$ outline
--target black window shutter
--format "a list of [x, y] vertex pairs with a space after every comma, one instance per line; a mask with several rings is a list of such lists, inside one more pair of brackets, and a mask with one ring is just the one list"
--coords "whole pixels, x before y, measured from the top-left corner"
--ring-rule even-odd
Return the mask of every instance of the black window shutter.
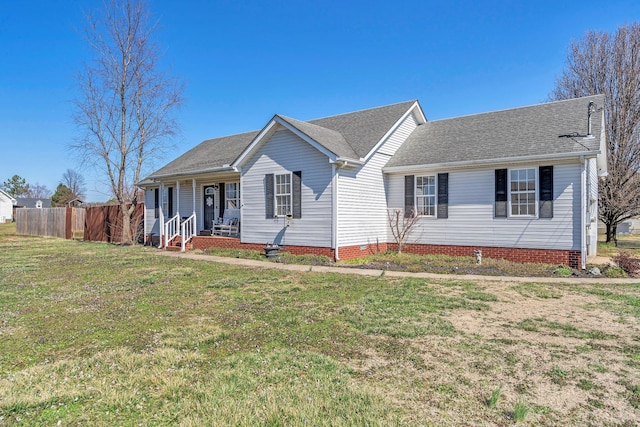
[[274, 218], [274, 174], [265, 174], [265, 213], [266, 219], [270, 219]]
[[301, 171], [294, 171], [292, 178], [292, 207], [293, 213], [292, 211], [293, 218], [301, 218]]
[[507, 169], [496, 169], [495, 172], [495, 218], [507, 218]]
[[438, 182], [437, 218], [448, 218], [448, 173], [440, 173], [437, 178]]
[[159, 217], [159, 190], [160, 189], [156, 188], [154, 190], [154, 217], [157, 218]]
[[541, 166], [539, 169], [540, 193], [539, 210], [539, 218], [553, 218], [553, 166]]
[[414, 175], [406, 175], [405, 178], [405, 189], [404, 212], [404, 217], [410, 217], [414, 209], [414, 205], [415, 185]]
[[219, 210], [219, 217], [223, 217], [226, 206], [226, 188], [225, 183], [219, 183], [219, 201], [220, 205]]
[[168, 190], [168, 217], [172, 218], [174, 214], [173, 209], [173, 187], [169, 187]]

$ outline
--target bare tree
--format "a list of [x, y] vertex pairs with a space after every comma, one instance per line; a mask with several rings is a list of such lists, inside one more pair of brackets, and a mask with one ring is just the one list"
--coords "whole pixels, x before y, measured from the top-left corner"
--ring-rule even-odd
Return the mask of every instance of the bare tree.
[[81, 174], [76, 171], [68, 168], [62, 176], [61, 184], [63, 184], [71, 195], [73, 196], [72, 199], [76, 198], [83, 199], [85, 196], [85, 179]]
[[403, 248], [418, 222], [419, 217], [413, 208], [406, 216], [403, 209], [389, 209], [387, 213], [388, 217], [388, 223], [394, 239], [397, 245], [397, 252], [402, 253]]
[[81, 94], [75, 102], [76, 108], [75, 121], [83, 131], [82, 137], [71, 147], [79, 152], [83, 161], [90, 163], [103, 170], [113, 195], [121, 207], [123, 219], [123, 242], [130, 244], [133, 240], [130, 230], [131, 216], [138, 201], [138, 191], [132, 191], [139, 180], [142, 168], [146, 161], [167, 145], [177, 128], [172, 112], [182, 103], [182, 87], [176, 80], [169, 77], [159, 66], [161, 57], [158, 46], [153, 39], [157, 23], [152, 21], [148, 7], [143, 0], [106, 0], [102, 11], [87, 14], [86, 38], [95, 55], [94, 61], [84, 66], [78, 77]]
[[52, 193], [47, 187], [36, 182], [36, 183], [29, 186], [27, 193], [27, 197], [33, 198], [46, 199], [51, 197]]
[[599, 203], [600, 217], [606, 226], [608, 242], [616, 239], [617, 224], [640, 213], [640, 22], [619, 27], [613, 35], [602, 32], [587, 32], [582, 39], [572, 42], [569, 49], [566, 67], [561, 76], [557, 79], [555, 88], [549, 98], [558, 100], [603, 93], [605, 97], [605, 116], [607, 123], [606, 130], [608, 153], [608, 175], [601, 184]]

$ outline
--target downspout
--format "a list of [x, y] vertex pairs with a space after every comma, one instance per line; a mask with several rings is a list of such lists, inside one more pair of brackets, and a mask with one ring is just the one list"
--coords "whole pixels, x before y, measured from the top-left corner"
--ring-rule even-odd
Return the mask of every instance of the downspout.
[[580, 159], [582, 168], [581, 169], [581, 194], [580, 200], [581, 204], [580, 219], [581, 240], [580, 244], [581, 256], [581, 268], [584, 270], [586, 267], [586, 222], [586, 214], [587, 216], [586, 207], [586, 164], [584, 156], [581, 156]]
[[334, 249], [334, 257], [335, 261], [339, 261], [338, 231], [338, 176], [336, 164], [332, 162], [332, 245]]
[[239, 180], [239, 194], [240, 198], [239, 202], [240, 214], [240, 220], [238, 233], [238, 237], [241, 243], [242, 243], [243, 239], [242, 235], [243, 233], [243, 229], [242, 225], [244, 220], [243, 218], [244, 212], [243, 205], [244, 207], [243, 198], [243, 176], [242, 169], [238, 168], [238, 171], [240, 175]]

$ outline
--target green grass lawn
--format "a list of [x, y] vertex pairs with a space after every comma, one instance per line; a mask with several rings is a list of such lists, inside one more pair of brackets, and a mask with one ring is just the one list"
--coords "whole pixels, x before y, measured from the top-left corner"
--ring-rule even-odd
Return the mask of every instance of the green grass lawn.
[[614, 243], [605, 243], [606, 237], [605, 235], [598, 235], [598, 255], [603, 256], [613, 257], [618, 254], [622, 250], [627, 251], [640, 257], [640, 235], [617, 235], [618, 243], [616, 247]]
[[517, 420], [522, 425], [631, 425], [640, 418], [640, 285], [556, 285], [473, 282], [455, 279], [438, 281], [243, 268], [217, 263], [157, 256], [154, 249], [14, 235], [16, 226], [0, 224], [0, 425], [229, 425], [252, 426], [303, 425], [513, 425]]

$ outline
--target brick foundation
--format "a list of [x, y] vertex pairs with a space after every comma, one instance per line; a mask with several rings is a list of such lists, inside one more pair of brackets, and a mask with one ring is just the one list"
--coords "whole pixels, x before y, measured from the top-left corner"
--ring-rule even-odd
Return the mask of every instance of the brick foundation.
[[[203, 250], [214, 247], [221, 248], [240, 249], [264, 251], [264, 244], [241, 243], [238, 238], [214, 236], [195, 236], [192, 240], [194, 248], [197, 249]], [[299, 246], [295, 246], [287, 245], [284, 251], [295, 255], [312, 254], [326, 256], [334, 260], [334, 249], [323, 247]]]
[[[580, 251], [576, 250], [562, 250], [540, 249], [467, 246], [436, 245], [422, 244], [405, 244], [403, 251], [409, 253], [413, 253], [421, 255], [430, 254], [441, 254], [455, 256], [468, 256], [472, 258], [474, 250], [481, 250], [483, 257], [498, 259], [503, 259], [514, 262], [527, 263], [541, 263], [563, 265], [567, 265], [573, 268], [580, 268]], [[389, 244], [389, 250], [397, 250], [397, 244]]]
[[[580, 268], [580, 251], [574, 250], [560, 250], [492, 247], [439, 245], [421, 244], [405, 244], [404, 252], [422, 255], [429, 254], [441, 254], [455, 256], [465, 256], [472, 257], [474, 250], [482, 250], [482, 256], [487, 258], [504, 259], [515, 262], [528, 263], [542, 263], [562, 265], [567, 265], [573, 268]], [[241, 243], [239, 239], [230, 237], [210, 236], [195, 236], [192, 241], [195, 249], [204, 250], [213, 247], [264, 251], [264, 244]], [[363, 245], [339, 247], [339, 256], [341, 260], [349, 260], [387, 251], [396, 251], [398, 246], [394, 243], [379, 243]], [[285, 251], [296, 255], [311, 254], [326, 256], [334, 260], [334, 249], [323, 247], [299, 246], [287, 245]]]

